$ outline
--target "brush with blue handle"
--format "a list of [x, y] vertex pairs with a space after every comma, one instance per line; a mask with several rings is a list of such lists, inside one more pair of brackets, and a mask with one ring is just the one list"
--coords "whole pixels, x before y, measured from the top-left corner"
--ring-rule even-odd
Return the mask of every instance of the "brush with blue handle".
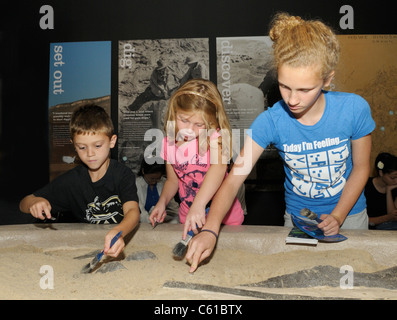
[[188, 244], [191, 239], [192, 239], [194, 235], [193, 230], [190, 230], [187, 234], [186, 238], [185, 240], [181, 239], [175, 246], [173, 250], [173, 253], [175, 257], [181, 259], [184, 255], [187, 249]]
[[[190, 230], [187, 234], [187, 235], [185, 240], [181, 239], [175, 246], [173, 250], [174, 257], [178, 259], [182, 259], [187, 249], [188, 244], [191, 239], [193, 238], [194, 234], [193, 230]], [[209, 207], [207, 207], [205, 213], [206, 217], [207, 216], [209, 209]], [[198, 227], [196, 224], [196, 228]]]
[[[95, 256], [90, 263], [89, 263], [83, 268], [81, 272], [84, 273], [91, 273], [100, 261], [104, 253], [104, 250], [103, 250]], [[111, 241], [110, 245], [110, 249], [112, 247], [119, 238], [121, 235], [122, 231], [121, 231], [115, 235]]]

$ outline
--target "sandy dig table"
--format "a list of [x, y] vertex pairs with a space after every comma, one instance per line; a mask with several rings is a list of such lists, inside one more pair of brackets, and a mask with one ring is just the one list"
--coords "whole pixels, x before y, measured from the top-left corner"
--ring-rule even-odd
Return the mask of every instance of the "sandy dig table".
[[81, 270], [92, 258], [95, 252], [103, 247], [104, 236], [111, 226], [105, 225], [71, 224], [33, 224], [0, 226], [0, 271], [2, 275], [0, 279], [0, 299], [213, 299], [397, 299], [397, 239], [395, 231], [342, 231], [350, 239], [339, 243], [320, 243], [316, 246], [284, 244], [290, 228], [267, 226], [253, 226], [223, 227], [216, 250], [210, 261], [200, 266], [194, 274], [189, 274], [189, 267], [184, 260], [175, 260], [172, 255], [172, 248], [181, 239], [182, 225], [160, 225], [154, 230], [148, 225], [140, 225], [130, 238], [122, 256], [117, 259], [104, 258], [96, 272], [82, 275]]

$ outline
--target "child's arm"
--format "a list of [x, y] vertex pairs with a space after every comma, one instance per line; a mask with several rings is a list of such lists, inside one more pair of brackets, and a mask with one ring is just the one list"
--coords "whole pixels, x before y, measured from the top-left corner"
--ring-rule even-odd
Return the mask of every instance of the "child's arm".
[[371, 134], [368, 135], [356, 140], [352, 140], [352, 154], [353, 168], [347, 180], [338, 203], [330, 215], [322, 215], [323, 222], [318, 225], [324, 232], [325, 236], [338, 234], [341, 225], [356, 202], [364, 188], [369, 177], [370, 169]]
[[[240, 187], [261, 155], [264, 149], [255, 142], [248, 136], [247, 136], [240, 154], [236, 160], [230, 173], [224, 181], [212, 200], [209, 213], [208, 213], [206, 222], [203, 229], [207, 229], [219, 234], [221, 224], [225, 216], [232, 205], [235, 198]], [[209, 232], [201, 232], [190, 241], [186, 259], [191, 266], [190, 272], [194, 272], [197, 268], [200, 262], [210, 256], [216, 244], [216, 238]]]
[[369, 217], [369, 223], [372, 225], [377, 225], [386, 222], [393, 221], [397, 221], [397, 210], [393, 211], [391, 211], [391, 212], [381, 216], [375, 217]]
[[166, 163], [166, 168], [167, 178], [164, 184], [159, 200], [154, 208], [151, 213], [149, 219], [153, 227], [156, 222], [162, 222], [166, 215], [165, 209], [168, 204], [175, 195], [178, 190], [179, 184], [179, 179], [174, 170], [171, 164]]
[[221, 142], [219, 137], [219, 140], [212, 140], [210, 146], [210, 160], [211, 164], [197, 193], [187, 215], [182, 238], [185, 239], [186, 235], [189, 230], [193, 230], [194, 233], [197, 234], [197, 228], [201, 228], [206, 222], [205, 213], [206, 206], [220, 187], [224, 179], [227, 168], [227, 160], [223, 159], [220, 144]]
[[[48, 200], [44, 198], [40, 197], [37, 197], [32, 194], [25, 196], [21, 201], [19, 207], [22, 212], [31, 214], [34, 217], [43, 220], [46, 218], [51, 218], [51, 206]], [[42, 215], [44, 211], [46, 217]]]
[[[117, 257], [121, 253], [125, 246], [125, 243], [123, 239], [126, 236], [138, 225], [139, 221], [139, 207], [138, 202], [134, 201], [127, 201], [123, 206], [123, 210], [124, 216], [123, 220], [116, 226], [106, 234], [105, 238], [104, 251], [105, 254], [113, 257]], [[113, 238], [119, 231], [122, 231], [122, 235], [110, 249], [110, 243]]]
[[[395, 185], [390, 185], [386, 186], [386, 196], [387, 210], [387, 214], [384, 216], [377, 218], [381, 218], [383, 217], [384, 221], [381, 222], [391, 221], [397, 221], [397, 197], [396, 197], [393, 202], [393, 190], [397, 188], [397, 184]], [[380, 223], [380, 222], [376, 223], [376, 224]]]
[[389, 185], [391, 186], [386, 186], [386, 198], [387, 210], [387, 214], [392, 214], [394, 211], [394, 215], [397, 209], [397, 197], [393, 202], [393, 198], [392, 189], [393, 191], [396, 187], [397, 189], [397, 185]]

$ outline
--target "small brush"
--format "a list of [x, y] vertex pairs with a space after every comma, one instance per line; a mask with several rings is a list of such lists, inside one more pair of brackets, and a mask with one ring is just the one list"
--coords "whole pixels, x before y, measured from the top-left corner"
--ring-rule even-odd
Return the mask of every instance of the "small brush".
[[182, 259], [182, 258], [186, 252], [189, 241], [193, 238], [194, 234], [192, 230], [190, 230], [187, 234], [187, 235], [185, 240], [181, 239], [175, 246], [173, 250], [173, 253], [176, 258]]
[[[321, 238], [311, 233], [308, 233], [308, 230], [305, 229], [298, 226], [299, 229], [304, 232], [315, 238], [319, 239], [320, 241], [327, 242], [336, 242], [343, 241], [347, 239], [348, 238], [344, 236], [340, 234], [339, 234], [328, 236], [326, 236], [322, 234]], [[324, 220], [319, 219], [316, 213], [312, 212], [309, 208], [305, 208], [300, 211], [301, 215], [306, 217], [319, 223], [320, 223]]]
[[319, 223], [320, 223], [324, 220], [319, 219], [316, 213], [312, 212], [310, 209], [306, 208], [305, 208], [300, 211], [300, 213], [301, 215], [306, 217], [312, 220], [314, 220], [318, 222]]
[[45, 212], [43, 211], [42, 210], [42, 215], [44, 218], [43, 222], [46, 223], [49, 221], [55, 221], [56, 219], [56, 218], [52, 216], [49, 218], [47, 216]]
[[[175, 257], [176, 258], [181, 260], [185, 253], [186, 252], [189, 241], [193, 238], [194, 235], [193, 230], [190, 230], [187, 234], [186, 238], [185, 240], [181, 239], [175, 246], [173, 250], [173, 253]], [[207, 206], [205, 211], [205, 215], [206, 217], [209, 211], [209, 206]]]
[[[91, 273], [100, 261], [104, 253], [103, 249], [102, 251], [95, 256], [91, 261], [91, 262], [84, 266], [81, 272], [82, 273]], [[121, 230], [120, 232], [115, 235], [111, 241], [110, 248], [114, 245], [114, 244], [119, 238], [122, 232]]]

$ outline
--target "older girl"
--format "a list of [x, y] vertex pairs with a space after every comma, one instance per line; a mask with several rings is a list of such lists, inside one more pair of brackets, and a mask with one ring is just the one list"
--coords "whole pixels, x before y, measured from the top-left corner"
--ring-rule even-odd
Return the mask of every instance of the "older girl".
[[[249, 173], [240, 168], [254, 165], [265, 148], [271, 143], [276, 147], [284, 163], [285, 179], [285, 199], [286, 203], [285, 226], [291, 226], [291, 215], [299, 216], [300, 210], [306, 207], [319, 215], [324, 221], [317, 226], [327, 235], [333, 235], [338, 233], [341, 226], [345, 228], [368, 228], [368, 218], [363, 190], [369, 175], [370, 167], [371, 133], [375, 126], [368, 103], [361, 97], [351, 93], [331, 92], [323, 90], [331, 84], [339, 56], [339, 45], [336, 37], [330, 28], [320, 21], [306, 21], [301, 18], [282, 13], [275, 16], [270, 28], [270, 37], [273, 42], [275, 67], [282, 99], [271, 108], [259, 115], [251, 126], [252, 132], [246, 140], [243, 148], [231, 172], [221, 187], [213, 201], [204, 227], [217, 233], [225, 212], [231, 204], [231, 200]], [[196, 270], [198, 262], [209, 256], [215, 245], [216, 237], [206, 232], [193, 239], [186, 257], [191, 264], [191, 271]]]

